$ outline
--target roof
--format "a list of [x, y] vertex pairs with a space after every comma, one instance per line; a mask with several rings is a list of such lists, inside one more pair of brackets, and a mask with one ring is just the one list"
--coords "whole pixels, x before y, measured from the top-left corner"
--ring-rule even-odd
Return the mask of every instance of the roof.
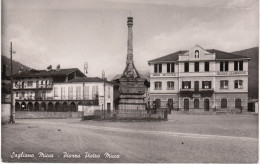
[[251, 59], [248, 57], [240, 55], [236, 55], [231, 53], [226, 52], [214, 49], [208, 49], [210, 50], [205, 50], [212, 53], [215, 53], [216, 54], [216, 58], [217, 60], [220, 59], [240, 59], [242, 58]]
[[78, 77], [80, 78], [76, 78], [68, 81], [69, 82], [104, 82], [104, 80], [98, 77]]
[[181, 54], [183, 54], [187, 52], [187, 50], [183, 51], [179, 51], [165, 56], [158, 58], [157, 58], [153, 60], [148, 61], [148, 63], [152, 62], [167, 61], [178, 61], [180, 53]]
[[40, 77], [47, 76], [45, 77], [58, 76], [64, 76], [76, 71], [81, 71], [77, 68], [70, 68], [68, 69], [61, 69], [57, 71], [58, 70], [53, 70], [53, 69], [49, 71], [45, 70], [32, 70], [25, 72], [21, 72], [23, 73], [13, 75], [14, 78], [25, 77]]
[[[248, 57], [240, 55], [236, 55], [231, 53], [226, 52], [214, 49], [208, 49], [210, 50], [205, 50], [211, 53], [215, 53], [216, 55], [216, 60], [235, 59], [251, 59]], [[174, 53], [158, 58], [148, 61], [148, 63], [157, 62], [174, 61], [178, 61], [179, 57], [179, 55], [183, 54], [189, 51], [185, 50], [182, 50], [184, 51], [178, 51]]]
[[[68, 81], [68, 83], [81, 82], [102, 82], [103, 84], [104, 80], [98, 77], [79, 77]], [[106, 83], [111, 83], [107, 81], [106, 81]]]
[[[117, 75], [113, 77], [111, 81], [115, 81], [120, 79], [122, 75], [123, 74], [117, 74]], [[150, 81], [149, 77], [146, 76], [146, 75], [140, 73], [139, 72], [140, 78], [147, 79], [145, 80]]]

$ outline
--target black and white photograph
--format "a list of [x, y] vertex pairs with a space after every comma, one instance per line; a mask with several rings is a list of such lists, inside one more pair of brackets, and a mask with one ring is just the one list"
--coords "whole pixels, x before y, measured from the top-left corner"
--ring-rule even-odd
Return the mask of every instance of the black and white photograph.
[[258, 163], [259, 157], [259, 24], [259, 0], [1, 0], [1, 162], [6, 163]]

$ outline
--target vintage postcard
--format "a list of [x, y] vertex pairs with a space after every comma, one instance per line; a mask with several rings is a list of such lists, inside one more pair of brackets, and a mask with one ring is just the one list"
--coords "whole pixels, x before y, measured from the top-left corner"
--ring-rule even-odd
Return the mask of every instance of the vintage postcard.
[[259, 158], [258, 123], [259, 103], [258, 99], [259, 67], [259, 0], [253, 0], [102, 0], [2, 0], [1, 7], [1, 110], [1, 161], [11, 163], [257, 163]]

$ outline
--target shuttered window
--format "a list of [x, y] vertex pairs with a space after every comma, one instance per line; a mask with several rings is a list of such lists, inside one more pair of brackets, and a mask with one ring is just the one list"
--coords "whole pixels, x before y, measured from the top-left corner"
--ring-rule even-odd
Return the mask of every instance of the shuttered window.
[[68, 87], [68, 97], [69, 99], [73, 99], [73, 87], [71, 86], [72, 87]]

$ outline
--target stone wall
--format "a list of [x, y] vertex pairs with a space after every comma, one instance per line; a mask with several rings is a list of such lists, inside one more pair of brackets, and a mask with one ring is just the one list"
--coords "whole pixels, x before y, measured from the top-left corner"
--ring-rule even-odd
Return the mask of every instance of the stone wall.
[[10, 122], [11, 110], [11, 104], [9, 103], [3, 103], [5, 104], [1, 104], [1, 121], [2, 125], [4, 123], [9, 123]]
[[15, 114], [15, 118], [18, 119], [59, 119], [76, 118], [81, 118], [82, 116], [82, 112], [37, 112], [21, 111], [17, 111]]

